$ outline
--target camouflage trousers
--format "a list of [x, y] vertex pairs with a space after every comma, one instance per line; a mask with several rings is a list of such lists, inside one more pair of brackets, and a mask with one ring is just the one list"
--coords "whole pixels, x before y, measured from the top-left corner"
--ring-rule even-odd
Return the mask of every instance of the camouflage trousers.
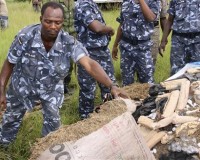
[[8, 17], [4, 16], [0, 16], [0, 29], [2, 30], [8, 27]]
[[[0, 144], [4, 144], [6, 145], [12, 142], [16, 137], [24, 116], [27, 110], [27, 109], [23, 103], [17, 97], [17, 95], [15, 95], [15, 91], [13, 91], [12, 87], [9, 87], [6, 97], [7, 99], [7, 107], [2, 120], [2, 126], [0, 136]], [[42, 107], [43, 121], [42, 136], [45, 136], [52, 131], [54, 131], [58, 129], [60, 125], [60, 119], [59, 110], [61, 101], [57, 103], [57, 101], [56, 94], [53, 93], [54, 91], [48, 96], [44, 96], [44, 99], [40, 99], [36, 96], [31, 97], [32, 101], [36, 104], [36, 101], [40, 100], [41, 102]]]
[[188, 38], [182, 37], [178, 35], [172, 35], [171, 48], [170, 60], [171, 66], [171, 73], [169, 74], [173, 75], [174, 74], [184, 67], [187, 63], [200, 61], [200, 36], [196, 36], [196, 38]]
[[154, 83], [153, 72], [154, 72], [154, 68], [153, 61], [151, 53], [151, 43], [150, 41], [146, 41], [144, 44], [132, 45], [125, 42], [126, 43], [120, 43], [120, 49], [121, 55], [120, 60], [121, 64], [120, 64], [122, 79], [123, 86], [125, 86], [134, 83], [134, 76], [136, 72], [138, 79], [140, 83]]
[[[87, 73], [84, 68], [82, 68], [79, 64], [78, 67], [78, 81], [80, 86], [79, 97], [79, 110], [80, 118], [83, 119], [88, 118], [90, 112], [91, 113], [92, 113], [94, 109], [94, 102], [96, 86], [96, 80]], [[87, 49], [91, 58], [96, 61], [101, 65], [104, 70], [108, 75], [113, 82], [117, 81], [116, 80], [114, 76], [114, 69], [109, 49], [106, 47], [103, 48], [93, 49]], [[110, 93], [110, 90], [102, 84], [98, 83], [99, 86], [101, 91], [101, 96], [102, 100], [104, 99], [104, 95], [107, 93]]]
[[159, 40], [160, 33], [159, 26], [156, 26], [154, 29], [154, 31], [151, 37], [151, 38], [153, 42], [152, 51], [151, 49], [152, 55], [154, 66], [156, 65], [157, 56], [158, 54]]

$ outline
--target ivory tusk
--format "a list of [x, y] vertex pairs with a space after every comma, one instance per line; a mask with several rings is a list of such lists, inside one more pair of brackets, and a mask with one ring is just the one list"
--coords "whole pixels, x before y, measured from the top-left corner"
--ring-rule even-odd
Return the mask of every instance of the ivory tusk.
[[153, 122], [154, 124], [153, 120], [145, 116], [140, 116], [138, 119], [138, 123], [148, 128], [153, 129]]
[[161, 144], [166, 144], [172, 141], [175, 137], [175, 135], [173, 134], [167, 135], [169, 134], [165, 134], [161, 139]]
[[182, 81], [181, 86], [179, 97], [178, 103], [176, 109], [176, 110], [180, 111], [178, 110], [183, 110], [185, 107], [187, 103], [189, 95], [190, 85], [190, 81], [188, 80], [184, 80], [186, 81]]
[[164, 109], [163, 115], [161, 116], [166, 117], [167, 117], [171, 116], [174, 112], [176, 108], [178, 102], [179, 96], [180, 91], [179, 90], [175, 90], [171, 92], [170, 97], [167, 102]]
[[200, 68], [189, 68], [186, 72], [190, 74], [200, 73]]
[[165, 136], [166, 133], [164, 131], [160, 131], [162, 132], [159, 132], [155, 134], [154, 135], [147, 143], [148, 147], [151, 149], [159, 142], [160, 142], [162, 137]]
[[194, 121], [198, 121], [199, 119], [199, 117], [189, 116], [182, 116], [176, 115], [173, 120], [172, 123], [175, 124], [182, 124], [188, 122]]
[[172, 123], [173, 120], [176, 115], [175, 113], [173, 114], [172, 115], [161, 120], [152, 124], [151, 124], [153, 129], [155, 130], [159, 128], [161, 128], [167, 126]]

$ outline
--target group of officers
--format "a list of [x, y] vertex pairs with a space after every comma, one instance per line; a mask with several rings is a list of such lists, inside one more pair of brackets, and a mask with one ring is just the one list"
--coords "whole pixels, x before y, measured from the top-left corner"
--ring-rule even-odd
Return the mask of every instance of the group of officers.
[[[59, 0], [56, 2], [48, 2], [43, 4], [40, 18], [41, 24], [33, 25], [26, 27], [19, 32], [15, 38], [9, 50], [7, 59], [5, 61], [0, 76], [0, 102], [6, 109], [3, 118], [0, 139], [0, 144], [9, 144], [15, 139], [23, 117], [27, 109], [30, 110], [34, 107], [36, 101], [40, 101], [42, 106], [44, 119], [42, 131], [42, 136], [46, 135], [50, 132], [59, 128], [60, 124], [59, 108], [61, 107], [64, 97], [64, 93], [68, 93], [68, 85], [70, 81], [74, 61], [78, 67], [77, 75], [79, 86], [79, 111], [80, 119], [87, 119], [94, 109], [94, 102], [96, 86], [96, 80], [101, 90], [101, 97], [103, 101], [106, 94], [112, 94], [114, 98], [121, 96], [122, 97], [129, 98], [123, 90], [117, 86], [112, 59], [118, 60], [118, 48], [120, 51], [120, 63], [122, 82], [122, 87], [134, 83], [134, 75], [136, 74], [139, 82], [153, 84], [154, 80], [153, 76], [155, 69], [156, 59], [158, 51], [162, 56], [167, 43], [168, 36], [172, 29], [172, 42], [170, 59], [171, 65], [171, 75], [175, 73], [187, 63], [200, 60], [200, 6], [200, 0], [171, 0], [168, 8], [166, 0], [124, 0], [121, 6], [120, 16], [116, 18], [119, 23], [113, 47], [111, 52], [108, 47], [111, 38], [115, 33], [114, 29], [106, 24], [98, 5], [92, 0], [77, 0], [75, 4], [73, 0]], [[163, 32], [161, 43], [159, 41], [159, 25]], [[6, 96], [6, 87], [9, 77], [11, 80]], [[152, 40], [152, 35], [155, 35], [154, 48]]]

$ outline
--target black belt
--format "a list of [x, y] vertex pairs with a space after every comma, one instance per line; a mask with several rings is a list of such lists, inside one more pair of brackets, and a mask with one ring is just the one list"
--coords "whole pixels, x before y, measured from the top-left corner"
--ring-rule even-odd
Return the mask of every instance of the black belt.
[[139, 45], [137, 44], [145, 42], [149, 40], [151, 39], [143, 40], [138, 40], [137, 38], [133, 39], [129, 39], [129, 38], [123, 36], [122, 39], [124, 41], [133, 45]]
[[87, 50], [105, 50], [109, 47], [107, 46], [100, 46], [102, 47], [98, 47], [92, 48], [86, 47]]
[[7, 20], [8, 20], [8, 17], [6, 16], [0, 16], [0, 19]]
[[200, 32], [184, 33], [180, 33], [175, 31], [173, 31], [173, 35], [177, 35], [181, 37], [190, 38], [195, 38], [195, 37], [200, 35]]

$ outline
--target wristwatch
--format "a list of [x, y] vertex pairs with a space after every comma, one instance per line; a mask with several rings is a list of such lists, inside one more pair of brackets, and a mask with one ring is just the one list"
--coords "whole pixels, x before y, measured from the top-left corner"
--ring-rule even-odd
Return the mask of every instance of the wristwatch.
[[109, 88], [110, 92], [113, 86], [119, 87], [119, 85], [118, 84], [113, 82], [110, 86]]

